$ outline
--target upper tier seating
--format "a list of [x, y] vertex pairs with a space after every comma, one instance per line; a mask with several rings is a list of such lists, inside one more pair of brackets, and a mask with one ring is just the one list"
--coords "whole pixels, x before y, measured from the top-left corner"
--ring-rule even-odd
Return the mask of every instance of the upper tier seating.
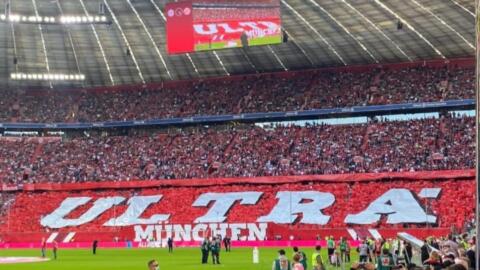
[[234, 114], [252, 112], [286, 111], [355, 106], [387, 104], [410, 102], [426, 102], [458, 99], [475, 98], [474, 84], [475, 78], [473, 68], [442, 68], [416, 67], [400, 69], [378, 69], [362, 72], [338, 72], [319, 70], [296, 73], [274, 74], [195, 81], [167, 85], [154, 89], [145, 89], [140, 86], [122, 91], [106, 91], [79, 90], [59, 93], [58, 91], [23, 91], [16, 89], [5, 89], [0, 92], [0, 122], [91, 122], [117, 120], [140, 120], [205, 115]]

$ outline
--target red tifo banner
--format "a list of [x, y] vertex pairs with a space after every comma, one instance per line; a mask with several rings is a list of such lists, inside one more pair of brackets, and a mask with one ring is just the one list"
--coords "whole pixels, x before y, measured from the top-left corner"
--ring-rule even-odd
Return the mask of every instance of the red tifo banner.
[[[192, 242], [213, 234], [229, 235], [235, 241], [258, 241], [278, 239], [314, 240], [328, 235], [345, 236], [354, 239], [370, 236], [390, 236], [405, 230], [420, 237], [431, 234], [446, 234], [452, 225], [460, 228], [473, 217], [475, 206], [475, 192], [474, 170], [461, 171], [446, 171], [305, 176], [271, 177], [222, 179], [198, 179], [64, 184], [41, 184], [25, 185], [24, 192], [16, 193], [15, 201], [1, 219], [0, 232], [0, 238], [15, 242], [25, 242], [40, 237], [57, 238], [64, 242], [88, 241], [98, 238], [108, 242], [114, 239], [143, 241], [148, 239], [161, 240], [172, 236], [176, 242]], [[425, 230], [425, 224], [439, 228]]]

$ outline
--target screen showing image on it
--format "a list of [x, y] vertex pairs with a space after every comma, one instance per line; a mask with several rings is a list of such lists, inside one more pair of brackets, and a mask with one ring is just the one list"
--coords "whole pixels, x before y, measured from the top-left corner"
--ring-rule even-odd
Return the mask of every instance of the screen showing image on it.
[[223, 0], [195, 0], [181, 2], [169, 3], [164, 7], [167, 19], [167, 46], [169, 54], [186, 53], [191, 52], [264, 45], [282, 43], [281, 13], [279, 0], [265, 0], [261, 1], [243, 0], [239, 1]]

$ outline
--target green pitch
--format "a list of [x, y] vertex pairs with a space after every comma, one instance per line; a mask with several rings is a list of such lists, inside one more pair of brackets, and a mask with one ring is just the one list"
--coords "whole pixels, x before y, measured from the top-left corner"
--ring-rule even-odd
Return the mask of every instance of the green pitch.
[[[195, 51], [203, 51], [214, 50], [230, 48], [236, 48], [241, 47], [241, 41], [239, 40], [235, 40], [239, 47], [227, 47], [227, 42], [220, 41], [218, 42], [214, 42], [210, 44], [197, 44], [195, 47]], [[262, 37], [251, 39], [249, 41], [249, 46], [256, 46], [263, 45], [278, 44], [282, 42], [282, 37], [283, 36], [279, 35], [278, 36], [274, 36]]]
[[[207, 270], [214, 269], [249, 270], [254, 270], [258, 269], [267, 270], [271, 269], [273, 260], [277, 257], [278, 248], [264, 248], [260, 249], [260, 264], [252, 264], [252, 248], [235, 248], [229, 253], [222, 251], [220, 255], [220, 259], [221, 265], [212, 265], [210, 256], [208, 265], [201, 265], [201, 256], [199, 248], [176, 248], [172, 254], [169, 254], [166, 249], [99, 249], [96, 256], [91, 254], [91, 250], [80, 249], [74, 250], [59, 250], [58, 255], [58, 260], [46, 262], [19, 264], [0, 264], [0, 269], [31, 270], [103, 270], [107, 269], [124, 270], [143, 270], [147, 269], [147, 261], [154, 259], [158, 260], [160, 265], [160, 270]], [[40, 256], [40, 250], [0, 250], [0, 257], [15, 256]], [[306, 253], [308, 261], [309, 269], [311, 269], [311, 255], [313, 252], [313, 248], [303, 248], [302, 250]], [[358, 261], [357, 254], [352, 249], [352, 261]], [[293, 252], [291, 248], [286, 248], [287, 255], [291, 257]], [[321, 251], [325, 262], [327, 256], [326, 249]], [[51, 249], [47, 256], [52, 257]], [[349, 263], [345, 267], [345, 269], [350, 269]], [[336, 269], [333, 267], [327, 267], [330, 269]]]

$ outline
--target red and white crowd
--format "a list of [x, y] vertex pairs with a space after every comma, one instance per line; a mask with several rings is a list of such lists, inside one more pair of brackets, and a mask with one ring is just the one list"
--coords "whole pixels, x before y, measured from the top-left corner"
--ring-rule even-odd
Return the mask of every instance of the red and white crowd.
[[207, 115], [235, 114], [251, 112], [266, 112], [303, 110], [412, 102], [428, 102], [471, 98], [475, 97], [474, 85], [475, 77], [473, 68], [441, 68], [418, 67], [399, 69], [373, 70], [362, 72], [305, 71], [300, 73], [274, 74], [205, 80], [188, 82], [151, 89], [135, 88], [125, 91], [103, 91], [83, 90], [62, 92], [46, 90], [42, 91], [23, 91], [16, 89], [5, 89], [0, 92], [0, 122], [84, 122], [140, 120]]
[[470, 169], [475, 167], [475, 118], [443, 116], [438, 118], [392, 122], [372, 122], [368, 124], [292, 126], [283, 126], [263, 128], [251, 125], [244, 125], [175, 129], [134, 134], [129, 136], [109, 136], [105, 134], [74, 137], [56, 141], [42, 140], [35, 141], [28, 137], [13, 141], [2, 141], [0, 148], [0, 176], [6, 184], [49, 182], [79, 182], [86, 181], [203, 178], [218, 177], [244, 177], [290, 175], [330, 174], [407, 171]]

